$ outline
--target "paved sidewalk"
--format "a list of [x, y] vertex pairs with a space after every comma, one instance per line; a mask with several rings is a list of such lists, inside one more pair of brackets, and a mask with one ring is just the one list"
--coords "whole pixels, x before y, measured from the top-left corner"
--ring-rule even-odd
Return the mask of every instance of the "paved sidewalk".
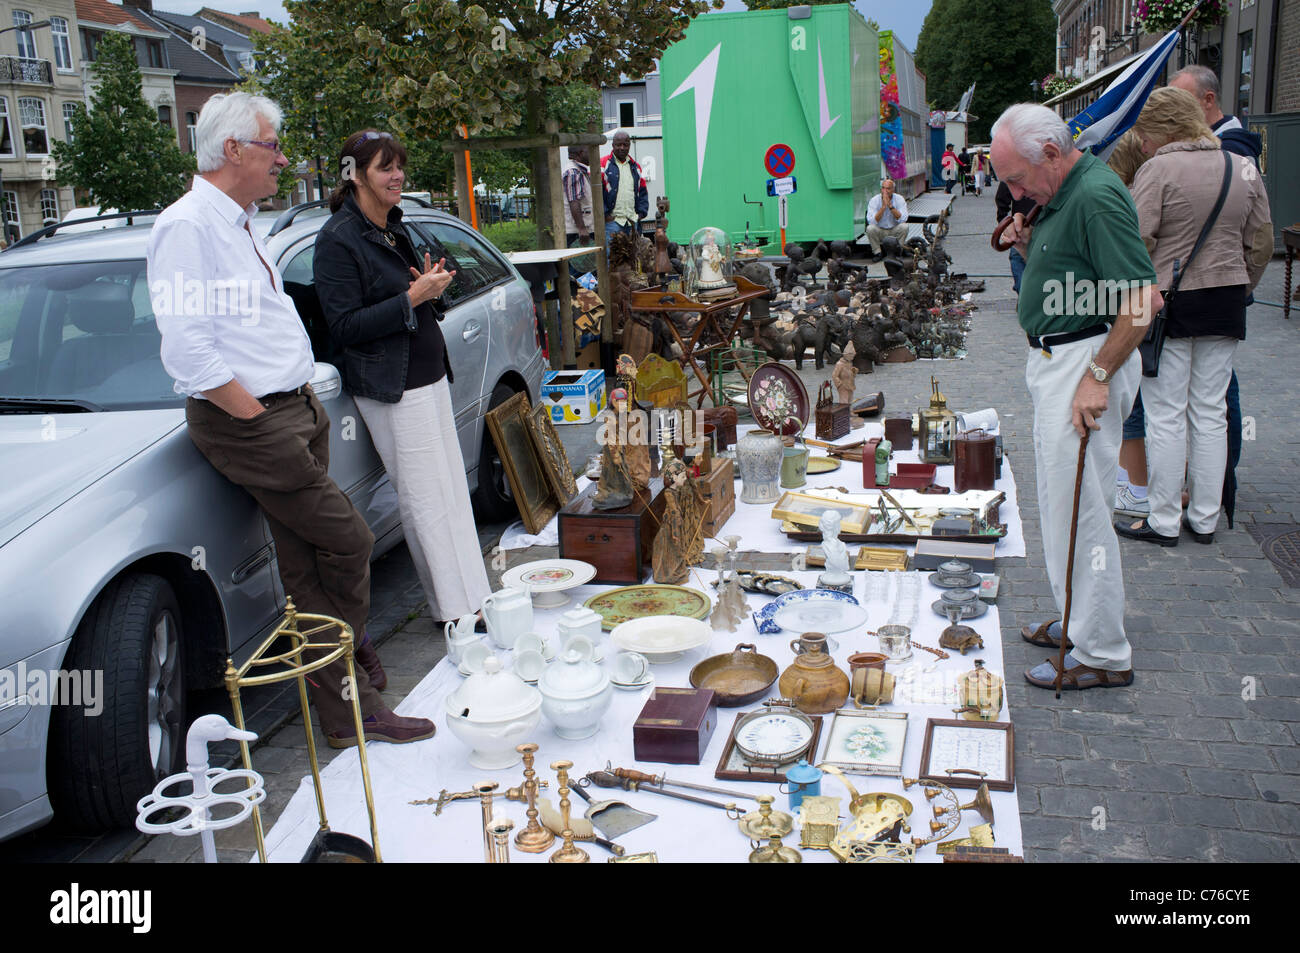
[[[1221, 522], [1215, 543], [1164, 549], [1133, 541], [1122, 541], [1136, 679], [1132, 688], [1066, 693], [1060, 700], [1023, 682], [1021, 672], [1046, 656], [1020, 639], [1019, 628], [1048, 618], [1055, 609], [1043, 567], [1032, 449], [1032, 415], [1023, 375], [1025, 343], [1014, 316], [1009, 277], [988, 278], [964, 361], [887, 365], [859, 382], [859, 393], [883, 389], [889, 410], [916, 408], [927, 402], [932, 372], [956, 409], [998, 408], [1018, 482], [1029, 557], [998, 560], [1003, 586], [999, 597], [1008, 693], [1017, 728], [1017, 782], [1027, 860], [1300, 861], [1300, 682], [1294, 659], [1300, 655], [1300, 591], [1288, 587], [1247, 531], [1249, 524], [1300, 524], [1300, 486], [1295, 479], [1300, 438], [1293, 426], [1300, 386], [1290, 364], [1300, 326], [1283, 321], [1280, 309], [1257, 304], [1250, 311], [1250, 337], [1236, 352], [1244, 411], [1256, 430], [1242, 457], [1236, 529]], [[987, 245], [994, 217], [992, 189], [982, 197], [957, 197], [948, 245], [957, 272], [1006, 276], [1006, 260]], [[391, 682], [386, 696], [395, 704], [442, 656], [442, 639], [423, 609], [381, 646]], [[301, 726], [293, 723], [258, 746], [253, 764], [268, 777], [266, 822], [269, 829], [307, 769]], [[196, 842], [156, 837], [131, 860], [197, 860]], [[217, 835], [224, 860], [245, 860], [252, 848], [251, 827]], [[1281, 302], [1282, 262], [1275, 259], [1256, 294], [1261, 301]], [[578, 466], [579, 428], [560, 428]], [[510, 553], [510, 564], [554, 553], [554, 549]], [[804, 379], [814, 386], [823, 377], [806, 364]]]

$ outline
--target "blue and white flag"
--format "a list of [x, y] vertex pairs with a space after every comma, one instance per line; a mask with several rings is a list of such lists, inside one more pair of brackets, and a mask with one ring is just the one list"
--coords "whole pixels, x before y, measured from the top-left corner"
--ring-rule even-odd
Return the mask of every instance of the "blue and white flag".
[[1097, 157], [1104, 161], [1108, 159], [1118, 140], [1136, 121], [1150, 94], [1157, 84], [1169, 56], [1178, 42], [1181, 26], [1175, 28], [1126, 69], [1105, 91], [1098, 99], [1067, 123], [1079, 150], [1091, 149]]

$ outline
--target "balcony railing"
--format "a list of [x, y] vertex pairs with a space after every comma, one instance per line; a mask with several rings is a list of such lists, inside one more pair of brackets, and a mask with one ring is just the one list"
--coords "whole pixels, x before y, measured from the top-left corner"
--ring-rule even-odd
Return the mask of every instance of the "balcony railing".
[[50, 60], [21, 58], [7, 55], [0, 57], [0, 82], [19, 82], [49, 85], [54, 84]]

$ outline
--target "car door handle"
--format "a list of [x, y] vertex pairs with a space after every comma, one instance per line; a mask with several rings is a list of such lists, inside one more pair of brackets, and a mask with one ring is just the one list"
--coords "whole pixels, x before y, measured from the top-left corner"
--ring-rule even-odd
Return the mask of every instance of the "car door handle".
[[481, 330], [481, 325], [477, 322], [471, 322], [465, 326], [462, 332], [462, 337], [464, 341], [469, 341], [478, 336]]

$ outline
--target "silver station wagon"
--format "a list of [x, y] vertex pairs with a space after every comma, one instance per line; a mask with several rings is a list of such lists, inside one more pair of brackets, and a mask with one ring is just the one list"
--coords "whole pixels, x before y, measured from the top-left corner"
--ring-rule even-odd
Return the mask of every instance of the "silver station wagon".
[[[285, 604], [270, 533], [253, 499], [207, 464], [187, 435], [183, 401], [163, 367], [146, 274], [145, 252], [152, 215], [93, 221], [34, 234], [0, 256], [0, 840], [40, 825], [56, 814], [72, 828], [93, 831], [134, 823], [135, 802], [163, 776], [184, 769], [185, 696], [190, 689], [218, 687], [227, 655], [240, 663], [273, 627]], [[529, 284], [487, 240], [459, 220], [408, 199], [402, 206], [414, 240], [456, 270], [442, 326], [455, 376], [452, 393], [459, 436], [479, 519], [500, 519], [515, 512], [504, 473], [484, 421], [484, 412], [522, 390], [536, 400], [544, 367]], [[313, 283], [314, 239], [329, 213], [316, 203], [255, 219], [311, 338], [317, 363], [311, 384], [331, 416], [330, 473], [370, 523], [379, 556], [403, 538], [395, 495], [352, 398], [343, 391]]]

